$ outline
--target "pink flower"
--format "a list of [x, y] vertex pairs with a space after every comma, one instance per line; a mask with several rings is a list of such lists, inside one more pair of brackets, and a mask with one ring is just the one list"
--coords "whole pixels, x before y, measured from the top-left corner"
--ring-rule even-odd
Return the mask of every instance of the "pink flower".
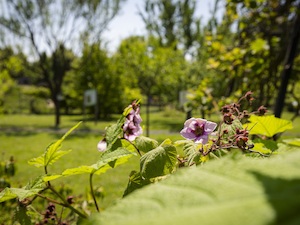
[[208, 136], [214, 131], [217, 126], [217, 124], [213, 122], [208, 121], [204, 119], [198, 118], [190, 118], [184, 123], [184, 127], [181, 131], [180, 133], [184, 138], [192, 140], [196, 143], [200, 143], [205, 144], [208, 142]]
[[140, 125], [140, 124], [142, 121], [142, 119], [140, 115], [140, 111], [139, 104], [136, 104], [135, 100], [129, 107], [132, 107], [131, 111], [130, 111], [126, 117], [125, 124], [124, 122], [123, 128], [124, 138], [130, 141], [134, 141], [136, 137], [142, 134], [142, 129]]
[[130, 141], [134, 141], [136, 137], [137, 137], [142, 134], [142, 129], [139, 123], [134, 123], [133, 121], [126, 119], [126, 120], [123, 126], [124, 138]]

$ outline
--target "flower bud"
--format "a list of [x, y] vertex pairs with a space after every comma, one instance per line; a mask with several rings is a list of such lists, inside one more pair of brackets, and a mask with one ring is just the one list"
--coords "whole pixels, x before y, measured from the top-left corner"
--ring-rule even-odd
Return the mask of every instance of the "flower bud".
[[253, 92], [249, 91], [245, 94], [245, 96], [246, 100], [251, 104], [254, 99], [252, 96]]
[[71, 196], [68, 196], [67, 198], [67, 202], [70, 204], [74, 203], [73, 198], [75, 197]]
[[232, 114], [230, 113], [226, 113], [225, 115], [224, 113], [223, 119], [224, 123], [229, 124], [227, 125], [231, 125], [234, 119], [233, 118]]
[[263, 106], [260, 106], [257, 111], [258, 111], [258, 115], [262, 116], [267, 112], [267, 108]]
[[221, 111], [223, 114], [231, 112], [230, 111], [230, 106], [228, 105], [226, 105], [222, 107]]
[[241, 136], [237, 137], [236, 141], [236, 145], [240, 148], [242, 149], [246, 149], [247, 145], [246, 142], [247, 144], [248, 138], [246, 137]]

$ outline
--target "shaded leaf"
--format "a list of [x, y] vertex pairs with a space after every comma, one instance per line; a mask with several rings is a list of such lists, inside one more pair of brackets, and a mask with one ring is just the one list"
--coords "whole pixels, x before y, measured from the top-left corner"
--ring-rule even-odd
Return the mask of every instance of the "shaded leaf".
[[143, 179], [140, 172], [134, 171], [132, 171], [130, 175], [127, 187], [125, 191], [124, 192], [123, 197], [124, 197], [136, 190], [141, 188], [142, 187], [151, 183], [150, 180]]
[[237, 224], [250, 225], [285, 224], [289, 225], [300, 224], [299, 210], [300, 206], [300, 168], [299, 164], [300, 156], [300, 151], [295, 151], [279, 156], [274, 156], [268, 159], [262, 158], [250, 158], [239, 154], [234, 157], [230, 155], [219, 160], [214, 160], [201, 166], [179, 170], [176, 174], [161, 182], [146, 187], [129, 195], [112, 207], [106, 210], [100, 215], [95, 215], [83, 224], [98, 224], [147, 225], [153, 224], [160, 225], [170, 224], [175, 225], [187, 224], [192, 225], [204, 224], [227, 225]]
[[31, 224], [31, 219], [27, 214], [28, 210], [27, 210], [26, 206], [20, 205], [18, 205], [15, 210], [13, 218], [14, 222], [14, 225], [17, 221], [19, 224], [26, 225], [31, 225], [32, 223]]
[[158, 147], [148, 152], [141, 157], [140, 162], [140, 171], [142, 176], [147, 179], [165, 175], [170, 173], [174, 171], [177, 161], [177, 153], [176, 149], [173, 145], [165, 144], [170, 142], [169, 141], [165, 141]]

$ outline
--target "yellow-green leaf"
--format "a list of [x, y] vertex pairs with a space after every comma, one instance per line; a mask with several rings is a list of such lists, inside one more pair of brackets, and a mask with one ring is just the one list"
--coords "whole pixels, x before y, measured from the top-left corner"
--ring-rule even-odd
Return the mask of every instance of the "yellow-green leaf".
[[263, 135], [263, 136], [272, 137], [276, 134], [280, 133], [293, 128], [292, 122], [291, 121], [279, 118], [276, 118], [274, 115], [262, 116], [251, 115], [250, 120], [249, 118], [250, 123], [244, 124], [243, 127], [248, 129], [250, 130], [250, 134]]

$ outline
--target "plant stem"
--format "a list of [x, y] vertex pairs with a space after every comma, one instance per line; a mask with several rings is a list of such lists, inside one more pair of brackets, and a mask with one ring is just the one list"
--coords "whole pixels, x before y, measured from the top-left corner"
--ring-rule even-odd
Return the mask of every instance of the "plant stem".
[[123, 139], [130, 143], [136, 150], [140, 156], [142, 156], [140, 151], [135, 145], [135, 144], [125, 138], [121, 138]]
[[78, 215], [83, 218], [87, 218], [87, 215], [86, 215], [79, 211], [67, 202], [62, 195], [61, 195], [51, 186], [49, 186], [49, 189], [57, 196], [63, 201], [64, 206], [68, 208]]
[[93, 175], [93, 173], [91, 173], [90, 176], [90, 181], [89, 179], [90, 183], [90, 188], [91, 192], [94, 202], [97, 212], [100, 212], [99, 209], [95, 195], [93, 187], [92, 179]]

